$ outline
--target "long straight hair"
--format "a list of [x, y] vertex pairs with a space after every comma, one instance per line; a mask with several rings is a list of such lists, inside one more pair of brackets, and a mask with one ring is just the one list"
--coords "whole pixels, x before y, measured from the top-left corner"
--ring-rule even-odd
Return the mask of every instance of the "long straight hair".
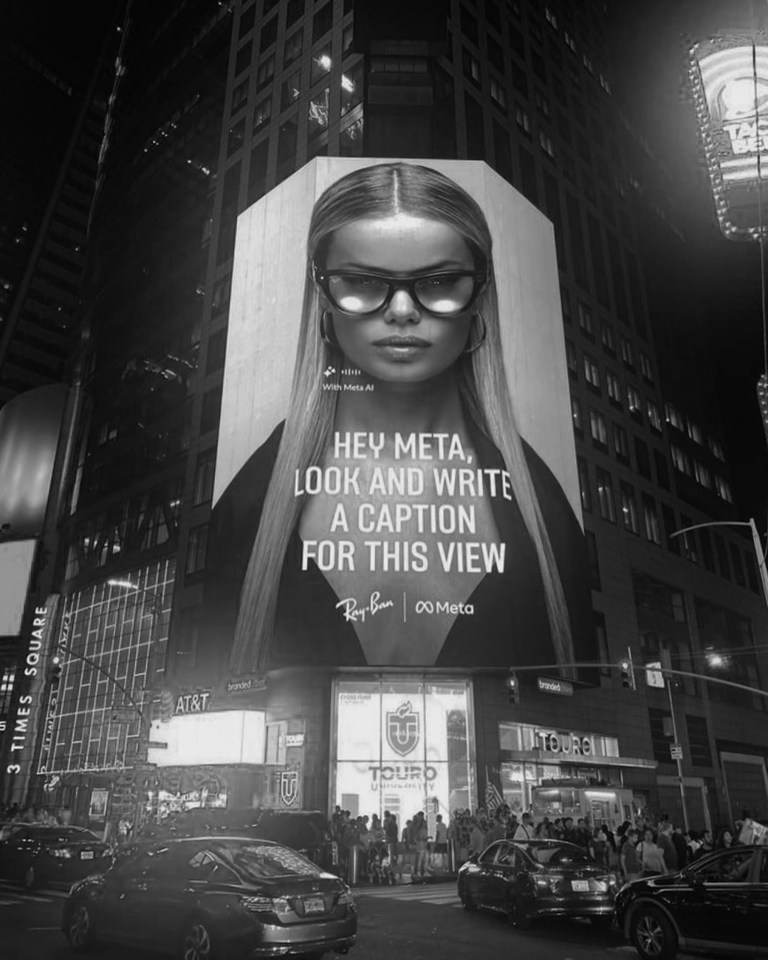
[[[288, 412], [241, 593], [230, 665], [235, 672], [264, 671], [268, 666], [276, 616], [279, 586], [288, 544], [302, 512], [304, 498], [294, 497], [294, 476], [322, 463], [334, 422], [337, 391], [323, 389], [323, 371], [340, 357], [320, 336], [321, 301], [311, 274], [312, 263], [321, 263], [330, 237], [339, 228], [358, 219], [386, 218], [401, 213], [421, 216], [447, 224], [457, 231], [471, 247], [479, 268], [488, 268], [483, 310], [487, 343], [463, 355], [457, 363], [457, 379], [465, 410], [478, 429], [498, 448], [510, 477], [515, 496], [538, 559], [555, 653], [561, 664], [573, 662], [573, 646], [568, 611], [552, 547], [530, 475], [509, 394], [504, 368], [490, 230], [480, 206], [459, 185], [434, 169], [409, 163], [388, 163], [362, 168], [338, 180], [321, 195], [314, 207], [307, 238], [307, 263], [301, 323]], [[473, 323], [468, 346], [476, 345], [478, 331]]]

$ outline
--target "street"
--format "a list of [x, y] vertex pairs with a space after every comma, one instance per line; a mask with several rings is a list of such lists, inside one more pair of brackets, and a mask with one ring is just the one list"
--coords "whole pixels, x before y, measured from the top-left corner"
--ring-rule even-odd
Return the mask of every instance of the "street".
[[[453, 882], [419, 887], [403, 886], [355, 890], [359, 913], [358, 943], [350, 956], [366, 960], [463, 960], [467, 958], [521, 956], [528, 960], [601, 960], [605, 958], [636, 957], [635, 950], [624, 944], [618, 934], [594, 929], [587, 921], [542, 922], [524, 933], [512, 929], [504, 918], [485, 912], [467, 914], [460, 907]], [[4, 960], [72, 960], [76, 955], [67, 944], [59, 928], [64, 891], [43, 890], [27, 893], [9, 884], [0, 883], [0, 957]], [[92, 955], [108, 960], [123, 960], [128, 951], [106, 947]]]

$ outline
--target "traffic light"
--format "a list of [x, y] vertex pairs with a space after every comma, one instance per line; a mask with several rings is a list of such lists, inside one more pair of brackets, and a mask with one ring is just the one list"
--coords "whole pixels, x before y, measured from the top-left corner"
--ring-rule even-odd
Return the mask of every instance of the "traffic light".
[[509, 705], [513, 705], [518, 702], [519, 692], [519, 681], [516, 673], [511, 672], [506, 679], [506, 684]]
[[56, 652], [51, 659], [49, 670], [49, 678], [51, 681], [58, 680], [60, 676], [62, 668], [60, 655]]
[[628, 649], [628, 656], [620, 661], [620, 667], [621, 683], [623, 688], [635, 690], [636, 687], [631, 650]]

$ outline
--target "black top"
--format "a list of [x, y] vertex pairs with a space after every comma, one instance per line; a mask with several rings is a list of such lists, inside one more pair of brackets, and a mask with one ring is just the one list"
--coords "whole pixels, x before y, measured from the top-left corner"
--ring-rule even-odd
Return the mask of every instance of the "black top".
[[[455, 667], [528, 665], [554, 662], [555, 658], [537, 557], [516, 502], [497, 497], [491, 499], [500, 540], [506, 544], [505, 572], [486, 573], [467, 602], [474, 607], [473, 615], [458, 615], [435, 662], [422, 666]], [[212, 665], [229, 659], [240, 594], [282, 434], [282, 423], [238, 472], [213, 510], [209, 534], [202, 641]], [[335, 608], [339, 598], [323, 574], [312, 561], [306, 571], [301, 569], [302, 544], [296, 528], [290, 539], [280, 583], [276, 621], [268, 667], [321, 665], [330, 666], [387, 666], [367, 661], [352, 624]], [[596, 655], [586, 548], [583, 533], [559, 483], [540, 457], [524, 442], [524, 450], [554, 552], [570, 615], [576, 660], [593, 660]], [[504, 469], [502, 455], [479, 431], [472, 438], [481, 467]]]

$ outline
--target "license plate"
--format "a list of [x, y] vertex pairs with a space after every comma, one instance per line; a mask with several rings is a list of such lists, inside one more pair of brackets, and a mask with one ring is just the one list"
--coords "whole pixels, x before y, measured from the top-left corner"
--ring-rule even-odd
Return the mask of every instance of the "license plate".
[[589, 881], [585, 880], [572, 880], [571, 882], [572, 890], [575, 892], [588, 892], [590, 888]]
[[94, 859], [94, 852], [89, 850], [84, 850], [86, 851], [81, 851], [80, 856], [81, 860], [90, 860]]
[[325, 907], [324, 898], [319, 897], [305, 899], [304, 904], [304, 910], [305, 914], [316, 914], [325, 912]]

